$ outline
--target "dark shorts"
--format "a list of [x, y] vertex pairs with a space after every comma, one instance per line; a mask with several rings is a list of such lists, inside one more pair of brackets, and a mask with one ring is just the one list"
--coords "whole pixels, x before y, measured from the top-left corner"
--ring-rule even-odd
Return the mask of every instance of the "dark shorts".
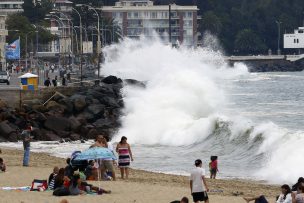
[[195, 192], [197, 193], [192, 193], [193, 199], [194, 202], [203, 201], [209, 200], [208, 199], [208, 197], [207, 192]]
[[211, 169], [211, 174], [214, 175], [217, 173], [217, 169]]

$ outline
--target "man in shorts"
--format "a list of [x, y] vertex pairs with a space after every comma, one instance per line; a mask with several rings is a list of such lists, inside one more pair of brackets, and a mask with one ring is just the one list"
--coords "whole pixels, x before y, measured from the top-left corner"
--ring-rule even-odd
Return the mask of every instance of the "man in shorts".
[[207, 192], [209, 190], [206, 183], [205, 176], [205, 170], [206, 169], [202, 168], [202, 162], [200, 159], [196, 159], [198, 160], [195, 160], [195, 170], [194, 168], [191, 172], [190, 179], [190, 185], [191, 193], [193, 197], [193, 201], [196, 203], [200, 203], [198, 202], [203, 201], [206, 203], [209, 203]]

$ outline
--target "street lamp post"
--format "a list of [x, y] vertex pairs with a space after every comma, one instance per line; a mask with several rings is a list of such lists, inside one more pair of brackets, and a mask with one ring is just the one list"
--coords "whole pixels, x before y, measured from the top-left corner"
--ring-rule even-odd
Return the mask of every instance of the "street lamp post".
[[98, 78], [100, 78], [100, 68], [101, 58], [100, 60], [101, 52], [101, 48], [100, 33], [100, 17], [96, 9], [89, 5], [83, 4], [78, 4], [75, 6], [87, 6], [89, 9], [94, 11], [97, 17], [97, 23], [98, 35], [97, 42], [98, 40], [97, 45], [97, 49], [98, 63], [98, 67], [97, 65], [98, 69], [97, 71], [98, 73]]
[[83, 51], [83, 47], [82, 32], [82, 22], [80, 13], [75, 9], [73, 7], [72, 10], [76, 12], [78, 14], [80, 21], [80, 25], [79, 23], [80, 29], [80, 65], [81, 77], [80, 75], [81, 79], [81, 86], [82, 84], [83, 75], [82, 64]]
[[26, 32], [25, 39], [25, 67], [27, 71], [28, 69], [28, 52], [27, 54], [28, 48], [28, 35], [33, 32], [35, 31], [31, 31], [27, 33]]
[[[68, 50], [70, 55], [74, 55], [72, 54], [74, 53], [73, 50], [73, 32], [71, 28], [75, 27], [74, 26], [72, 22], [68, 17], [68, 16], [58, 10], [53, 10], [53, 11], [49, 13], [54, 14], [59, 14], [65, 17], [68, 23], [68, 35], [71, 36], [71, 42], [70, 46]], [[72, 57], [72, 62], [70, 57], [69, 59], [69, 66], [71, 63], [73, 68], [74, 67], [74, 63], [73, 56]], [[65, 43], [66, 45], [66, 40]]]
[[[62, 32], [60, 32], [61, 37], [63, 40], [64, 34], [64, 25], [63, 23], [58, 16], [54, 15], [50, 15], [53, 17], [57, 17], [58, 19], [58, 20], [55, 18], [45, 18], [46, 20], [50, 19], [49, 20], [53, 19], [54, 20], [58, 23], [58, 28], [59, 30], [59, 26], [61, 23], [63, 30], [62, 28]], [[61, 52], [61, 48], [60, 37], [59, 40], [59, 44], [58, 48], [59, 46], [58, 51], [59, 55], [58, 60], [58, 65], [60, 68], [60, 63], [61, 61], [60, 56]]]
[[278, 42], [277, 55], [281, 55], [280, 44], [280, 34], [281, 26], [282, 22], [278, 21], [276, 21], [276, 23], [278, 27], [278, 40], [277, 44]]

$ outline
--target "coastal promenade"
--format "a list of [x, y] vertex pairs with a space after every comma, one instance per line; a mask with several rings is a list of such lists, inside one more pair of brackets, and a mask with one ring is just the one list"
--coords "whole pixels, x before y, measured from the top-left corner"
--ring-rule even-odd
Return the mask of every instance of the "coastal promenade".
[[265, 60], [285, 60], [293, 62], [300, 60], [304, 58], [304, 54], [300, 54], [302, 55], [261, 55], [243, 56], [224, 56], [225, 60], [232, 61], [248, 61]]

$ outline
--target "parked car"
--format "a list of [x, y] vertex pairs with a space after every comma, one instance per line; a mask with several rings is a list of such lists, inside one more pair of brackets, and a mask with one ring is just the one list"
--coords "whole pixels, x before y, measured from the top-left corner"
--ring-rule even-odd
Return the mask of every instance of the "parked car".
[[10, 76], [8, 72], [6, 71], [0, 71], [0, 83], [6, 83], [8, 86], [10, 83]]

